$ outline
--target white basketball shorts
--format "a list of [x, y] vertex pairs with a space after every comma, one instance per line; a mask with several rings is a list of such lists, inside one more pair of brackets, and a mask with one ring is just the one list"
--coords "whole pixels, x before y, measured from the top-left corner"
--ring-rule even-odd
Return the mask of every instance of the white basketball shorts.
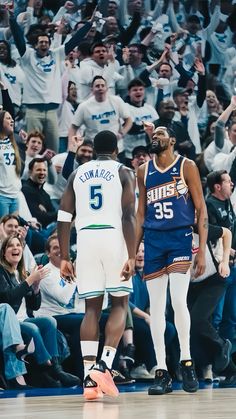
[[104, 294], [105, 291], [114, 296], [124, 296], [128, 294], [132, 291], [132, 279], [125, 281], [121, 281], [121, 271], [128, 257], [126, 244], [123, 235], [122, 231], [113, 228], [111, 229], [85, 229], [77, 232], [77, 248], [76, 271], [76, 275], [78, 283], [79, 298], [93, 298]]

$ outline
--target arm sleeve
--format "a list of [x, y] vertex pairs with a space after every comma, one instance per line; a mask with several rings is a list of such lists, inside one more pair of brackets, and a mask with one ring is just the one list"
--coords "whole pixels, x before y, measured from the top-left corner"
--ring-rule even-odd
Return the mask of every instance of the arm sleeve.
[[64, 15], [65, 14], [67, 13], [67, 9], [65, 7], [61, 7], [53, 18], [52, 22], [54, 23], [61, 19]]
[[56, 170], [52, 162], [50, 165], [48, 162], [48, 177], [47, 182], [50, 184], [54, 185], [57, 181], [57, 176], [58, 178]]
[[[21, 16], [19, 14], [17, 17], [17, 21], [22, 28], [24, 29], [24, 33], [27, 34], [31, 25], [33, 24], [33, 19], [34, 11], [33, 7], [27, 7], [26, 11], [21, 14]], [[20, 16], [20, 18], [18, 17]]]
[[151, 85], [151, 81], [149, 77], [150, 75], [149, 71], [145, 69], [145, 70], [140, 73], [139, 76], [140, 80], [141, 80], [145, 83], [145, 87], [150, 87]]
[[10, 27], [13, 37], [15, 44], [19, 53], [21, 57], [25, 54], [26, 50], [26, 45], [23, 32], [21, 28], [17, 22], [15, 18], [16, 17], [10, 16], [9, 21]]
[[224, 145], [225, 133], [225, 124], [223, 121], [219, 120], [217, 121], [216, 122], [214, 138], [215, 144], [217, 148], [221, 150], [222, 149]]
[[13, 105], [7, 89], [3, 90], [2, 91], [2, 101], [3, 109], [8, 112], [9, 112], [13, 119], [14, 119], [15, 116], [14, 107]]
[[130, 112], [130, 111], [127, 105], [121, 98], [117, 96], [113, 96], [117, 102], [117, 103], [119, 110], [119, 114], [122, 119], [125, 119], [131, 117]]
[[119, 21], [120, 21], [122, 26], [128, 26], [129, 22], [128, 18], [129, 14], [128, 11], [127, 0], [120, 0], [119, 9]]
[[209, 38], [212, 33], [214, 32], [220, 21], [220, 6], [216, 5], [218, 6], [215, 6], [214, 12], [211, 17], [209, 25], [204, 29], [203, 28], [203, 32], [206, 38]]
[[140, 26], [141, 22], [141, 17], [140, 13], [136, 12], [135, 12], [133, 16], [133, 18], [129, 26], [124, 31], [122, 27], [120, 29], [120, 33], [119, 39], [122, 45], [122, 47], [128, 45], [136, 34]]
[[158, 112], [160, 102], [163, 100], [164, 96], [163, 89], [158, 88], [160, 89], [158, 89], [157, 99], [155, 107], [155, 108]]
[[173, 3], [172, 3], [168, 6], [166, 14], [168, 15], [169, 19], [170, 26], [173, 32], [179, 32], [181, 28], [179, 24], [178, 23], [175, 12], [174, 13]]
[[192, 77], [193, 73], [184, 69], [184, 67], [180, 63], [176, 65], [175, 64], [175, 68], [180, 75], [180, 77], [178, 81], [178, 86], [185, 87], [189, 79]]
[[72, 172], [73, 172], [74, 168], [75, 153], [69, 151], [63, 167], [62, 170], [62, 176], [67, 180]]
[[81, 42], [85, 36], [89, 31], [92, 26], [91, 23], [87, 22], [82, 28], [78, 30], [75, 34], [65, 45], [65, 54], [67, 55]]
[[202, 107], [206, 97], [206, 76], [204, 75], [199, 75], [198, 85], [197, 98], [197, 104], [200, 109]]

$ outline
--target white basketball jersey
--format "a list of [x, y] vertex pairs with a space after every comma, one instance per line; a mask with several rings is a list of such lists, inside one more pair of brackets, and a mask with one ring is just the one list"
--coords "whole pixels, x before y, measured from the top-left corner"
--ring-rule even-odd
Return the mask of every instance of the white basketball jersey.
[[122, 210], [121, 203], [122, 191], [122, 187], [119, 175], [119, 169], [121, 164], [113, 160], [93, 160], [80, 166], [77, 170], [73, 185], [75, 193], [76, 225], [77, 230], [89, 228], [89, 229], [104, 228], [121, 228]]

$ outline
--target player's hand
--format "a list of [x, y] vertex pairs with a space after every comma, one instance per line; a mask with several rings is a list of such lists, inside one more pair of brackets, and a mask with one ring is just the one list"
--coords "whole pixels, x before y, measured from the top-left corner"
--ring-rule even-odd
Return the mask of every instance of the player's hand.
[[42, 155], [40, 156], [43, 158], [47, 161], [50, 161], [52, 158], [53, 157], [56, 155], [55, 151], [50, 149], [46, 149]]
[[28, 232], [29, 226], [25, 225], [26, 226], [19, 226], [17, 231], [18, 237], [22, 239], [23, 240], [25, 240], [26, 237]]
[[27, 223], [30, 227], [38, 231], [42, 228], [42, 225], [37, 221], [38, 220], [34, 218], [27, 222]]
[[64, 7], [69, 13], [74, 11], [75, 5], [73, 1], [66, 1], [66, 4], [65, 2]]
[[230, 271], [229, 264], [226, 262], [222, 261], [222, 263], [221, 261], [218, 267], [218, 271], [221, 277], [226, 278], [230, 275]]
[[64, 18], [66, 17], [62, 17], [57, 25], [50, 25], [52, 26], [52, 30], [53, 28], [57, 33], [58, 34], [62, 35], [65, 29], [67, 23], [68, 23], [66, 19]]
[[72, 262], [64, 259], [61, 260], [60, 272], [61, 276], [65, 281], [69, 282], [73, 282], [75, 281], [75, 277], [74, 268]]
[[151, 122], [142, 121], [144, 130], [146, 134], [147, 134], [149, 138], [152, 138], [153, 133], [155, 129], [155, 125]]
[[108, 50], [108, 53], [107, 58], [110, 62], [114, 63], [115, 61], [115, 55], [114, 48], [113, 44], [111, 44]]
[[203, 75], [205, 75], [205, 69], [202, 59], [198, 57], [196, 57], [194, 61], [194, 67], [198, 74]]
[[129, 64], [130, 54], [129, 49], [128, 47], [124, 47], [122, 50], [122, 57], [123, 61], [125, 64]]
[[127, 260], [123, 267], [120, 275], [121, 279], [121, 281], [128, 281], [131, 276], [134, 275], [135, 269], [135, 258], [131, 258]]
[[70, 151], [76, 153], [77, 149], [83, 144], [84, 138], [79, 134], [78, 134], [69, 138], [68, 149]]
[[195, 258], [194, 263], [193, 270], [194, 268], [194, 277], [196, 278], [199, 276], [203, 275], [204, 271], [205, 273], [206, 263], [205, 258], [205, 254], [203, 251], [199, 250]]
[[2, 222], [0, 225], [0, 240], [2, 241], [8, 237], [7, 233], [5, 232], [4, 225]]
[[47, 267], [42, 265], [39, 265], [34, 268], [28, 278], [30, 281], [32, 285], [38, 286], [41, 280], [48, 276], [50, 272], [50, 268]]
[[25, 130], [21, 129], [19, 132], [19, 136], [23, 143], [25, 144], [27, 140], [28, 136], [28, 134]]

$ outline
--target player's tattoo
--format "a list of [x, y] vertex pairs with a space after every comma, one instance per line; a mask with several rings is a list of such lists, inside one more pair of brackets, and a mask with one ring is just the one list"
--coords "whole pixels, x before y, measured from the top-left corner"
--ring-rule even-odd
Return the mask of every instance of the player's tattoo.
[[203, 223], [203, 227], [206, 229], [208, 229], [208, 218], [205, 218]]

